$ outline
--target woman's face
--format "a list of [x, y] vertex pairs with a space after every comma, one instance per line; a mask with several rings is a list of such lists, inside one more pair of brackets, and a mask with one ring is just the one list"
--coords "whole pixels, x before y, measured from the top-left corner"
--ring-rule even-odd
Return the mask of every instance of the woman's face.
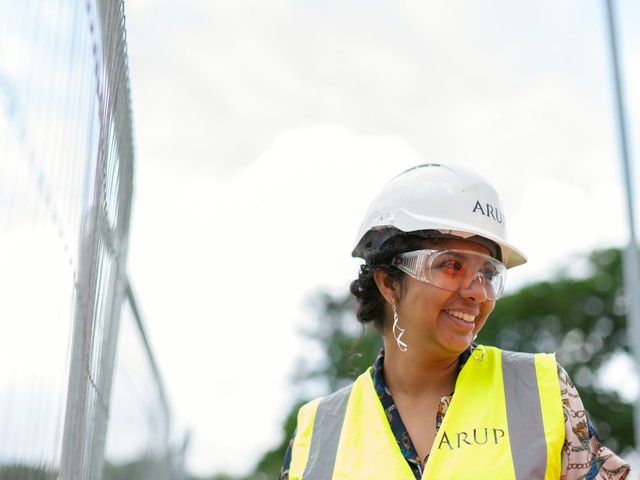
[[[443, 359], [457, 356], [465, 350], [477, 335], [495, 306], [495, 302], [488, 300], [484, 288], [479, 281], [474, 281], [468, 288], [455, 291], [449, 291], [415, 279], [405, 274], [403, 294], [397, 304], [397, 309], [400, 327], [406, 329], [402, 339], [409, 345], [409, 349], [424, 349], [424, 351]], [[472, 241], [452, 239], [438, 245], [437, 249], [458, 249], [476, 251], [480, 253], [489, 254], [487, 248]]]

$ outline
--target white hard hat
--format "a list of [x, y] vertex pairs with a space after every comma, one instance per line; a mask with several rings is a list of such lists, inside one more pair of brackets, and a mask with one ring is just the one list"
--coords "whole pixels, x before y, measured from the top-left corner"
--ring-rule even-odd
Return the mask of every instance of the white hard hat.
[[500, 260], [509, 268], [526, 263], [526, 256], [507, 241], [506, 222], [501, 200], [495, 189], [476, 173], [464, 168], [435, 164], [424, 164], [409, 169], [392, 179], [373, 200], [358, 233], [357, 242], [351, 255], [366, 259], [388, 239], [402, 232], [430, 231], [440, 235], [464, 238], [479, 237], [498, 245]]

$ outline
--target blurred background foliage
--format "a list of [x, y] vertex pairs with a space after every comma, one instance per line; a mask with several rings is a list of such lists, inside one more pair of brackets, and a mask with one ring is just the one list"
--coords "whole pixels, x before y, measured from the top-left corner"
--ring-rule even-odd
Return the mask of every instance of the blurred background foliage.
[[[506, 349], [527, 352], [556, 352], [558, 361], [567, 371], [577, 386], [590, 417], [605, 444], [618, 453], [633, 447], [632, 409], [630, 395], [621, 395], [626, 385], [604, 388], [606, 376], [616, 369], [627, 368], [633, 363], [620, 360], [630, 357], [625, 317], [626, 307], [622, 284], [621, 251], [613, 248], [593, 252], [589, 255], [570, 258], [547, 280], [530, 284], [500, 299], [494, 311], [478, 337], [477, 342]], [[207, 480], [278, 480], [283, 457], [296, 423], [298, 407], [312, 398], [329, 393], [354, 380], [357, 375], [371, 365], [382, 344], [380, 337], [373, 329], [362, 329], [355, 319], [350, 294], [338, 295], [320, 291], [312, 300], [311, 307], [316, 322], [304, 332], [309, 344], [292, 381], [292, 407], [283, 425], [283, 436], [281, 444], [265, 454], [250, 475], [242, 478], [220, 474]], [[630, 373], [622, 372], [621, 379]]]

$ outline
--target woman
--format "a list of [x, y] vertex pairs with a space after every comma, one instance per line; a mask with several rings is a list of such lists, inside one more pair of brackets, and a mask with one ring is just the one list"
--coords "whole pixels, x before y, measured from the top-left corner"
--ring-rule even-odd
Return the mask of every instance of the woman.
[[362, 225], [353, 255], [366, 260], [350, 289], [358, 301], [358, 318], [363, 324], [372, 323], [383, 336], [384, 346], [372, 367], [346, 388], [301, 407], [298, 417], [298, 426], [286, 455], [281, 479], [307, 479], [623, 479], [629, 474], [629, 466], [600, 443], [589, 422], [576, 389], [552, 354], [524, 354], [473, 343], [503, 291], [506, 269], [526, 263], [526, 257], [507, 241], [503, 209], [496, 191], [478, 175], [465, 169], [431, 164], [408, 169], [388, 183], [372, 203]]

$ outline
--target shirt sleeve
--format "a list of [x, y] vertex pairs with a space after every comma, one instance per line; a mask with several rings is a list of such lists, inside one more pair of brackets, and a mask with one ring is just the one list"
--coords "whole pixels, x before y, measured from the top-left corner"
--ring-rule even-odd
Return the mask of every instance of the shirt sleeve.
[[565, 440], [562, 453], [562, 467], [561, 480], [621, 480], [626, 478], [630, 471], [630, 466], [614, 453], [602, 444], [591, 424], [577, 389], [562, 366], [558, 365], [558, 372], [565, 422]]
[[289, 473], [292, 456], [292, 448], [295, 437], [296, 430], [292, 435], [285, 453], [283, 461], [283, 465], [280, 473], [279, 480], [289, 480]]

